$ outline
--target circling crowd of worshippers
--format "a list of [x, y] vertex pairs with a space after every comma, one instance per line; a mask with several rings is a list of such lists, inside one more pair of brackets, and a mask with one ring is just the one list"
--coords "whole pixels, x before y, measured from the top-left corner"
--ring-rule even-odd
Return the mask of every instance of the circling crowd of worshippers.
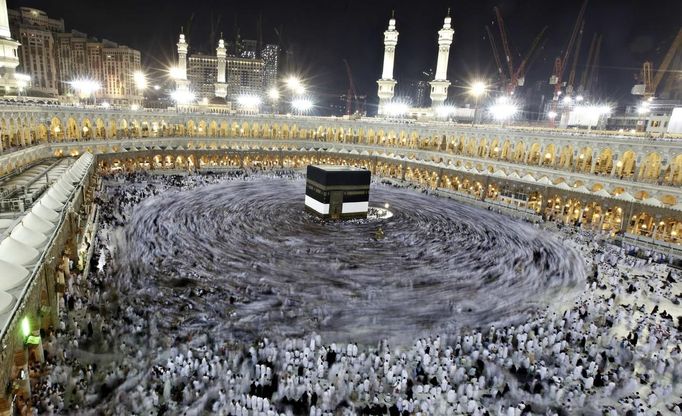
[[[174, 176], [131, 173], [105, 176], [106, 180], [128, 182], [124, 187], [103, 188], [99, 192], [99, 229], [89, 270], [79, 270], [72, 263], [60, 301], [59, 325], [43, 333], [45, 357], [31, 388], [34, 414], [105, 414], [334, 415], [518, 415], [531, 414], [554, 415], [583, 414], [626, 415], [682, 414], [682, 312], [682, 278], [679, 272], [649, 259], [629, 256], [623, 248], [601, 243], [596, 233], [565, 226], [559, 231], [567, 244], [580, 251], [591, 273], [583, 291], [572, 304], [548, 306], [526, 321], [513, 326], [466, 329], [456, 334], [432, 334], [403, 345], [390, 345], [386, 340], [374, 345], [360, 345], [353, 342], [328, 342], [315, 333], [297, 338], [278, 339], [277, 334], [266, 334], [250, 343], [237, 344], [221, 340], [220, 334], [200, 333], [180, 337], [160, 330], [146, 305], [126, 292], [127, 282], [115, 279], [110, 239], [117, 228], [124, 226], [135, 205], [168, 189], [186, 189], [227, 180], [244, 180], [248, 174], [233, 172], [223, 174]], [[263, 172], [258, 175], [295, 176], [294, 172]]]

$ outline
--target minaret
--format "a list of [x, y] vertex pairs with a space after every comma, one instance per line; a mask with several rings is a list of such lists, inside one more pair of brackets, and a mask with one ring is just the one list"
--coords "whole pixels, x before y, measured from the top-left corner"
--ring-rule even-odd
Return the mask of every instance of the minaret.
[[225, 98], [227, 94], [226, 73], [226, 55], [227, 57], [224, 41], [222, 38], [222, 32], [221, 37], [219, 41], [218, 46], [216, 49], [217, 63], [217, 78], [215, 86], [215, 97]]
[[396, 21], [393, 16], [389, 21], [388, 29], [384, 33], [384, 43], [385, 47], [382, 77], [381, 79], [377, 81], [378, 87], [378, 95], [380, 99], [378, 113], [380, 115], [384, 114], [384, 108], [387, 103], [391, 101], [394, 95], [394, 89], [397, 82], [393, 78], [393, 69], [394, 65], [395, 49], [397, 45], [398, 35], [398, 31], [396, 31]]
[[10, 30], [6, 0], [0, 0], [0, 90], [4, 90], [5, 94], [15, 92], [18, 87], [18, 83], [15, 77], [15, 69], [19, 64], [19, 60], [17, 50], [20, 45], [20, 43], [12, 39]]
[[179, 36], [179, 40], [177, 44], [178, 60], [176, 79], [176, 87], [179, 89], [189, 89], [189, 82], [187, 78], [187, 59], [188, 45], [185, 38], [182, 28]]
[[442, 28], [438, 33], [438, 43], [439, 47], [437, 65], [435, 79], [430, 82], [431, 88], [430, 96], [432, 101], [432, 108], [442, 106], [447, 98], [448, 88], [451, 84], [447, 79], [447, 72], [450, 46], [453, 40], [454, 32], [451, 26], [450, 10], [448, 8], [448, 15], [444, 20], [444, 24]]

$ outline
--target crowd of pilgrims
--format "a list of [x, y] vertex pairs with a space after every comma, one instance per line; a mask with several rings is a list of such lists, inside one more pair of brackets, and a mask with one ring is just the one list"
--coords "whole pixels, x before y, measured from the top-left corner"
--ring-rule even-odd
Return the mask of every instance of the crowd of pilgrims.
[[[144, 307], [133, 296], [123, 297], [115, 287], [108, 265], [112, 260], [108, 247], [110, 231], [125, 224], [131, 209], [142, 200], [171, 188], [187, 189], [226, 180], [244, 180], [255, 173], [232, 172], [223, 174], [174, 176], [133, 173], [104, 176], [105, 181], [125, 182], [126, 186], [104, 187], [98, 192], [99, 228], [89, 269], [82, 271], [75, 266], [67, 272], [67, 284], [61, 299], [59, 325], [43, 333], [45, 360], [31, 389], [34, 414], [154, 414], [283, 415], [508, 415], [643, 415], [682, 414], [681, 273], [645, 258], [629, 256], [623, 249], [602, 242], [599, 235], [572, 227], [562, 227], [563, 239], [582, 254], [591, 273], [583, 291], [571, 305], [551, 305], [517, 326], [473, 328], [454, 334], [437, 334], [417, 339], [409, 345], [329, 343], [314, 334], [298, 339], [276, 339], [276, 334], [239, 345], [221, 342], [216, 334], [198, 333], [184, 339], [158, 331]], [[263, 172], [259, 175], [296, 176], [291, 172]]]

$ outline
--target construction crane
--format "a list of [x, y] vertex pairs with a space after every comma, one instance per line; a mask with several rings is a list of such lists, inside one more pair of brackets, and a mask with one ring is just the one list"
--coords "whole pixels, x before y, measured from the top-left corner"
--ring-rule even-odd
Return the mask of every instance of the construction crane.
[[582, 23], [588, 1], [585, 0], [580, 10], [574, 26], [573, 31], [563, 55], [556, 58], [553, 73], [548, 84], [554, 85], [555, 87], [554, 99], [557, 100], [563, 86], [563, 77], [566, 66], [574, 47], [575, 41], [578, 36], [579, 28], [582, 27]]
[[540, 49], [542, 49], [542, 45], [545, 41], [544, 34], [548, 28], [548, 26], [545, 26], [533, 41], [530, 48], [517, 68], [514, 78], [516, 80], [515, 84], [518, 86], [523, 86], [525, 82], [525, 75], [537, 56], [536, 52]]
[[490, 40], [492, 50], [498, 69], [500, 80], [506, 93], [512, 96], [517, 86], [523, 86], [525, 79], [525, 75], [533, 60], [535, 54], [547, 28], [543, 28], [533, 41], [530, 48], [522, 60], [518, 67], [514, 67], [514, 61], [509, 42], [509, 38], [501, 12], [498, 7], [494, 7], [494, 11], [496, 15], [496, 19], [500, 34], [500, 38], [506, 62], [506, 72], [503, 66], [499, 54], [498, 49], [490, 28], [486, 25], [486, 30]]
[[597, 87], [598, 81], [598, 74], [600, 62], [600, 55], [602, 40], [602, 35], [600, 34], [597, 38], [596, 48], [594, 54], [587, 81], [585, 85], [585, 90], [588, 92], [593, 94]]
[[570, 95], [573, 93], [576, 73], [576, 69], [579, 58], [585, 22], [583, 19], [576, 43], [575, 52], [573, 58], [573, 60], [569, 74], [566, 89], [566, 93]]
[[598, 35], [595, 33], [592, 38], [590, 45], [586, 62], [578, 85], [577, 92], [581, 94], [585, 93], [588, 78], [594, 58]]
[[346, 113], [349, 117], [353, 115], [353, 101], [355, 104], [355, 113], [360, 114], [361, 111], [357, 92], [354, 83], [350, 66], [346, 59], [343, 59], [345, 66], [349, 83], [348, 89], [346, 97]]
[[[552, 107], [552, 112], [555, 116], [559, 97], [562, 92], [561, 90], [564, 85], [563, 78], [566, 69], [566, 65], [569, 60], [580, 31], [583, 26], [583, 22], [588, 0], [584, 0], [578, 15], [570, 38], [567, 46], [562, 56], [557, 57], [555, 60], [553, 72], [549, 80], [549, 84], [554, 86], [554, 91]], [[552, 125], [554, 125], [554, 119], [553, 116], [550, 120]]]
[[508, 38], [503, 19], [499, 8], [495, 5], [494, 10], [496, 15], [498, 27], [500, 32], [500, 36], [510, 76], [513, 76], [514, 70], [513, 62], [513, 58], [511, 55], [509, 45]]
[[498, 73], [499, 80], [501, 85], [507, 85], [507, 80], [503, 66], [501, 61], [496, 43], [489, 26], [486, 25], [485, 27], [491, 46], [492, 53], [495, 60]]
[[[659, 68], [654, 71], [653, 61], [644, 61], [641, 71], [640, 76], [642, 83], [634, 86], [631, 91], [633, 95], [642, 95], [645, 100], [655, 96], [657, 89], [667, 72], [678, 50], [682, 50], [682, 28], [680, 28], [673, 42], [663, 59]], [[668, 82], [669, 86], [674, 83]], [[668, 89], [668, 85], [666, 85], [666, 90]]]

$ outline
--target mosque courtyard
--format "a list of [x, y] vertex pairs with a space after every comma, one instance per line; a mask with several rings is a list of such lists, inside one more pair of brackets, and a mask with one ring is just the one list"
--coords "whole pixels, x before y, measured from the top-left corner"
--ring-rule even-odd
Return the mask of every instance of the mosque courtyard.
[[535, 224], [449, 198], [412, 185], [372, 181], [369, 206], [390, 207], [391, 217], [340, 221], [323, 221], [303, 211], [304, 176], [295, 170], [234, 170], [222, 173], [182, 175], [102, 172], [102, 184], [95, 199], [100, 213], [92, 259], [82, 272], [75, 268], [63, 296], [59, 327], [46, 338], [42, 376], [33, 390], [39, 413], [131, 414], [330, 415], [372, 414], [475, 415], [568, 414], [680, 414], [682, 365], [680, 346], [682, 285], [679, 272], [655, 261], [629, 256], [627, 250], [610, 244], [598, 233], [550, 223]]

